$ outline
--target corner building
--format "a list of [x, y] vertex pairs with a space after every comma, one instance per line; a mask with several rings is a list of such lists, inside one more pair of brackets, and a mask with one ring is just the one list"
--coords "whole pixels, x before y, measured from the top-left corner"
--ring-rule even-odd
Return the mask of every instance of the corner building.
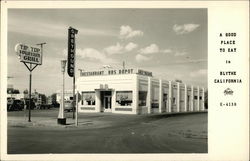
[[97, 71], [89, 72], [81, 72], [80, 76], [77, 80], [76, 85], [76, 89], [80, 94], [80, 98], [78, 100], [78, 112], [107, 112], [127, 114], [141, 114], [164, 113], [176, 113], [181, 112], [204, 111], [204, 95], [205, 89], [200, 87], [185, 84], [181, 83], [154, 78], [151, 72], [144, 71], [139, 69], [120, 69], [116, 70]]

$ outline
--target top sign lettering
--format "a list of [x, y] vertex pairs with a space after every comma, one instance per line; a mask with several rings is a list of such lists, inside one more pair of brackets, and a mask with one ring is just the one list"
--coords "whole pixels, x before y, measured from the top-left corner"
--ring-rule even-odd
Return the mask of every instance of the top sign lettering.
[[75, 65], [75, 34], [77, 34], [78, 30], [75, 29], [71, 27], [68, 30], [68, 62], [67, 71], [69, 76], [72, 77], [75, 75], [75, 69], [74, 71]]
[[80, 76], [94, 76], [109, 75], [114, 75], [129, 74], [136, 74], [141, 75], [148, 76], [152, 77], [153, 76], [152, 72], [146, 71], [139, 69], [113, 69], [111, 70], [92, 71], [85, 71], [80, 73]]
[[15, 50], [17, 54], [18, 55], [21, 62], [34, 64], [41, 65], [42, 63], [42, 58], [41, 49], [38, 47], [36, 47], [32, 46], [19, 43], [15, 46]]

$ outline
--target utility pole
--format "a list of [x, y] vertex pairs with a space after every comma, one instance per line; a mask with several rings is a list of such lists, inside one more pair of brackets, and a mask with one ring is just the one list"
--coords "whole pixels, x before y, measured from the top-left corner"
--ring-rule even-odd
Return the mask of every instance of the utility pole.
[[35, 45], [40, 45], [41, 47], [41, 52], [43, 55], [43, 45], [45, 45], [47, 43], [45, 42], [41, 43]]
[[123, 61], [123, 69], [125, 69], [125, 61]]

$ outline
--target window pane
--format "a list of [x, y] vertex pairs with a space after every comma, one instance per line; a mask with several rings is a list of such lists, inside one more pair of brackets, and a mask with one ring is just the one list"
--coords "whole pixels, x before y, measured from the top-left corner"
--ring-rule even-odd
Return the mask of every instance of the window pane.
[[159, 87], [158, 86], [154, 86], [153, 84], [152, 89], [152, 100], [151, 107], [154, 108], [159, 108]]
[[139, 106], [146, 106], [147, 92], [148, 91], [139, 91]]
[[168, 100], [168, 94], [167, 93], [163, 93], [163, 100], [164, 102]]
[[176, 106], [177, 101], [176, 103], [176, 99], [177, 98], [173, 97], [173, 105], [174, 103]]
[[82, 105], [95, 105], [95, 92], [82, 92]]
[[117, 91], [116, 94], [116, 102], [118, 106], [131, 106], [132, 104], [132, 91]]

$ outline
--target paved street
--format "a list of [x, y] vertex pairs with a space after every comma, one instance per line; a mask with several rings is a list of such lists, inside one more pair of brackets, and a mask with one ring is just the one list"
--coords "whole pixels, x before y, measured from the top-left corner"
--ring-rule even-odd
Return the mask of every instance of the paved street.
[[66, 113], [67, 121], [68, 125], [64, 126], [57, 125], [57, 121], [58, 109], [52, 109], [50, 110], [36, 110], [32, 111], [31, 123], [27, 123], [27, 112], [23, 111], [13, 112], [8, 112], [8, 154], [24, 154], [29, 153], [33, 154], [52, 153], [207, 153], [207, 113], [203, 113], [175, 115], [128, 115], [106, 113], [86, 114], [79, 114], [79, 126], [75, 128], [71, 113]]

